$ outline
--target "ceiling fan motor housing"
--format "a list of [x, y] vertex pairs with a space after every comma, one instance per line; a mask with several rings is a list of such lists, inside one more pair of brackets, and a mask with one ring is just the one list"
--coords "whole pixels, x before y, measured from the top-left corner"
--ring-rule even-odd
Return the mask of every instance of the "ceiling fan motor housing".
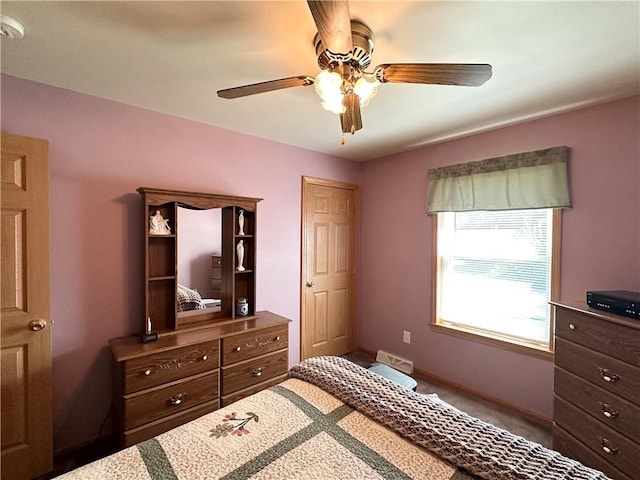
[[313, 42], [318, 60], [317, 61], [319, 67], [324, 70], [330, 70], [340, 63], [347, 63], [359, 70], [365, 70], [371, 63], [371, 57], [374, 47], [374, 36], [372, 30], [365, 24], [357, 20], [351, 20], [352, 42], [353, 48], [350, 52], [333, 54], [326, 49], [319, 35], [315, 34]]

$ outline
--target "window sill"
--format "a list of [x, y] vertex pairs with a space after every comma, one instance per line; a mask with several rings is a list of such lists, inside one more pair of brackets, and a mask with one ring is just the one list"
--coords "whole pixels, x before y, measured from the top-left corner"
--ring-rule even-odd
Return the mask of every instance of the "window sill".
[[486, 332], [482, 332], [456, 325], [431, 323], [431, 328], [437, 332], [457, 337], [514, 352], [549, 360], [553, 360], [553, 352], [547, 348], [529, 343], [524, 341], [520, 342], [516, 340], [512, 339], [507, 340], [499, 335], [492, 335]]

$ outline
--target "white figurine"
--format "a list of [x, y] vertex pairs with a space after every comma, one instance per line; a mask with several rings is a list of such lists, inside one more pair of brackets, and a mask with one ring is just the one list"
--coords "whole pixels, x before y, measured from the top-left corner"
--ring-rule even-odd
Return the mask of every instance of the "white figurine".
[[155, 215], [150, 216], [149, 227], [149, 233], [157, 235], [169, 235], [171, 232], [170, 228], [168, 224], [168, 219], [164, 219], [162, 215], [159, 210], [156, 210]]
[[239, 212], [238, 222], [239, 224], [239, 230], [238, 235], [245, 235], [243, 228], [244, 226], [244, 211], [241, 209]]
[[246, 269], [243, 265], [244, 253], [244, 249], [243, 240], [240, 240], [237, 245], [236, 249], [237, 253], [237, 260], [238, 264], [237, 269], [239, 271], [243, 271]]

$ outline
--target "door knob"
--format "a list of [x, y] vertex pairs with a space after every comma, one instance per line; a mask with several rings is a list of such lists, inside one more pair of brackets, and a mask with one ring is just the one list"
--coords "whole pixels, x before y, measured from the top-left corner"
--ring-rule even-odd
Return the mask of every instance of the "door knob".
[[45, 320], [41, 319], [37, 320], [34, 320], [30, 322], [29, 327], [32, 331], [40, 331], [44, 329], [46, 327], [47, 323]]
[[306, 284], [307, 287], [314, 287], [315, 285], [316, 284], [312, 281], [307, 281]]

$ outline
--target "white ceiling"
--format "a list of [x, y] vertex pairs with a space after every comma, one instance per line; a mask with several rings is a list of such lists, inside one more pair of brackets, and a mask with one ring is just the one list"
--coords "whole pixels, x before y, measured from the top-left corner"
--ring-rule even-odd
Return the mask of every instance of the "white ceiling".
[[394, 1], [350, 2], [351, 17], [367, 22], [377, 36], [371, 69], [381, 63], [491, 63], [494, 76], [481, 87], [392, 84], [383, 84], [377, 96], [362, 111], [363, 129], [347, 137], [345, 146], [340, 145], [340, 123], [337, 116], [323, 110], [313, 87], [298, 87], [231, 100], [217, 98], [216, 90], [298, 75], [315, 76], [318, 72], [312, 41], [316, 29], [305, 1], [96, 2], [1, 1], [2, 14], [13, 17], [25, 26], [24, 39], [1, 39], [1, 68], [4, 73], [349, 159], [366, 160], [508, 124], [640, 93], [640, 2], [556, 2], [468, 2]]

